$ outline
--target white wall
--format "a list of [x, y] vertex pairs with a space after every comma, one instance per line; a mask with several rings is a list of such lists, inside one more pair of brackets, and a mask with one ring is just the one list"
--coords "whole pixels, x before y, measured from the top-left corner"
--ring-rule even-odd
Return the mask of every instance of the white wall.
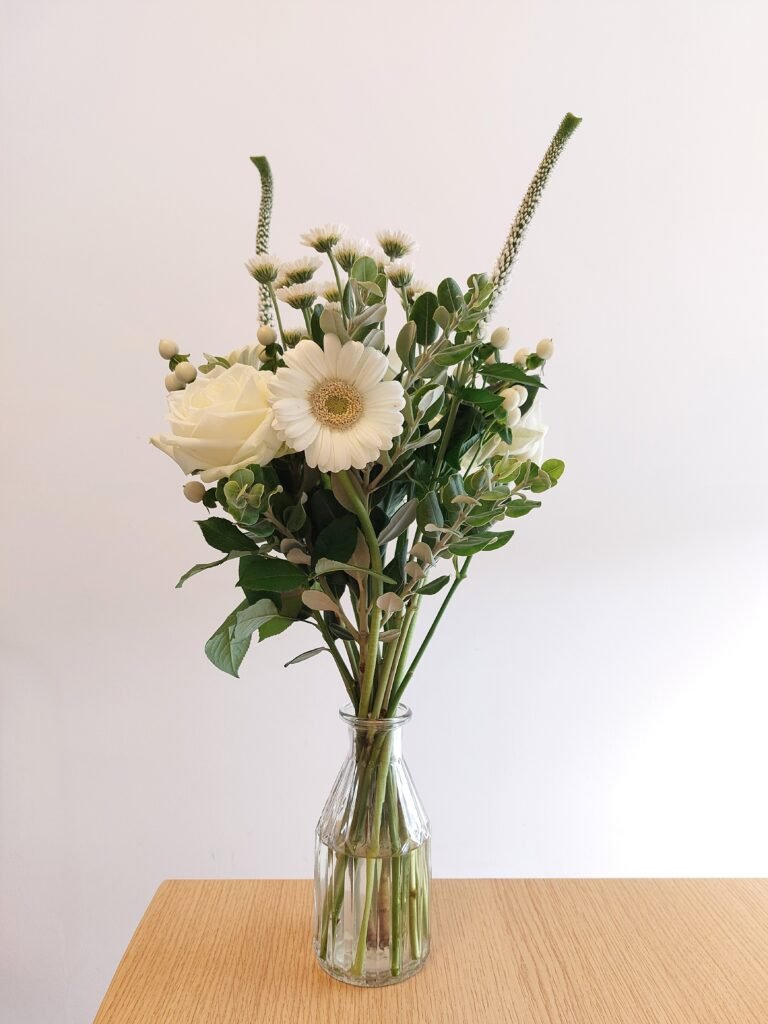
[[756, 2], [586, 2], [288, 4], [5, 0], [2, 30], [2, 361], [0, 413], [4, 429], [1, 855], [3, 1022], [69, 1024], [92, 1015], [135, 924], [161, 879], [188, 876], [307, 876], [311, 871], [312, 829], [346, 742], [334, 712], [343, 697], [329, 667], [316, 660], [284, 672], [280, 665], [307, 644], [297, 628], [253, 651], [240, 682], [216, 673], [202, 654], [203, 641], [233, 605], [233, 573], [226, 568], [173, 590], [179, 572], [207, 555], [175, 466], [145, 443], [165, 413], [157, 338], [176, 337], [185, 351], [222, 350], [254, 340], [255, 288], [241, 267], [251, 250], [259, 194], [249, 154], [267, 152], [276, 173], [275, 248], [286, 257], [299, 252], [297, 234], [320, 221], [340, 218], [369, 236], [380, 225], [402, 226], [420, 238], [419, 275], [432, 280], [490, 268], [525, 186], [559, 118], [568, 108], [584, 116], [535, 221], [501, 314], [519, 345], [553, 335], [559, 350], [548, 375], [549, 453], [567, 460], [567, 476], [502, 553], [478, 557], [410, 696], [409, 760], [433, 820], [437, 875], [731, 875], [768, 873], [766, 820], [766, 326], [766, 11]]

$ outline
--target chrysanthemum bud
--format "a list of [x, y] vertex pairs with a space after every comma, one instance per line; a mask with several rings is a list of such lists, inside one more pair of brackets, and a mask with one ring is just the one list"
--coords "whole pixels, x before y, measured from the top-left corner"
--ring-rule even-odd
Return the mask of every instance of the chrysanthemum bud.
[[536, 345], [536, 354], [542, 359], [547, 360], [551, 359], [554, 353], [554, 342], [550, 339], [543, 339]]
[[510, 332], [509, 328], [500, 326], [500, 327], [495, 328], [490, 337], [490, 344], [497, 349], [503, 349], [508, 345], [510, 338]]
[[186, 361], [184, 362], [178, 363], [174, 371], [177, 378], [184, 384], [188, 384], [195, 380], [197, 376], [197, 368], [192, 364]]
[[172, 392], [178, 391], [184, 389], [185, 385], [176, 375], [174, 371], [165, 376], [164, 383], [167, 391]]
[[513, 427], [518, 424], [521, 418], [521, 413], [519, 408], [515, 407], [507, 411], [507, 424], [509, 427]]
[[257, 339], [265, 347], [275, 343], [277, 336], [275, 331], [271, 326], [265, 325], [261, 325], [257, 331]]
[[200, 481], [196, 480], [192, 480], [183, 485], [183, 493], [188, 500], [195, 503], [202, 502], [206, 489], [204, 484]]
[[519, 348], [515, 354], [513, 360], [514, 363], [520, 365], [524, 365], [529, 354], [529, 350], [525, 348]]
[[510, 387], [502, 390], [500, 394], [503, 399], [503, 408], [508, 412], [516, 408], [523, 402], [520, 394], [515, 387]]
[[158, 350], [161, 357], [166, 360], [170, 360], [174, 356], [178, 354], [179, 350], [178, 345], [173, 341], [169, 339], [161, 339], [158, 346]]

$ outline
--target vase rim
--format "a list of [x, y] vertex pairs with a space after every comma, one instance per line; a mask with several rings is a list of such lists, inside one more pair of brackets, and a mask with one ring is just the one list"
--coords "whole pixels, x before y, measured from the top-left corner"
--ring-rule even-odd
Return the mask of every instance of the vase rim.
[[370, 718], [358, 717], [353, 706], [350, 702], [339, 710], [339, 716], [349, 726], [356, 729], [373, 728], [377, 730], [392, 729], [402, 726], [412, 718], [412, 710], [404, 704], [398, 704], [394, 714], [385, 718]]

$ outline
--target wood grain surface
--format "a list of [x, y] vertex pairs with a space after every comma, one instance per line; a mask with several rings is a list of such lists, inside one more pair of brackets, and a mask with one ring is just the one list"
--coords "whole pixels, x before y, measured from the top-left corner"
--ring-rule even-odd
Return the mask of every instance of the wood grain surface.
[[96, 1024], [356, 1024], [468, 1024], [472, 1022], [538, 1024], [768, 1024], [768, 880], [438, 880], [434, 882], [433, 953], [424, 970], [413, 979], [385, 989], [361, 990], [331, 980], [315, 965], [310, 945], [312, 889], [309, 881], [168, 881], [161, 885], [131, 941], [97, 1015]]

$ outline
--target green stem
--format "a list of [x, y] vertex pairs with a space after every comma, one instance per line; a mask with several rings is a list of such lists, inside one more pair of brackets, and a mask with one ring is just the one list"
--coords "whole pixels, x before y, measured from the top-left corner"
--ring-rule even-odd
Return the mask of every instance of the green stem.
[[328, 250], [327, 254], [331, 263], [339, 294], [339, 299], [342, 318], [345, 326], [347, 326], [348, 321], [347, 316], [344, 310], [343, 299], [343, 289], [340, 276], [338, 264], [333, 254], [332, 250]]
[[467, 556], [460, 571], [456, 576], [443, 601], [427, 633], [402, 680], [392, 693], [389, 705], [389, 714], [393, 714], [393, 710], [397, 706], [433, 636], [448, 605], [461, 582], [466, 578], [468, 568], [473, 556]]
[[336, 646], [335, 640], [327, 626], [320, 612], [314, 612], [313, 616], [321, 633], [336, 664], [348, 695], [354, 706], [357, 707], [356, 683]]
[[369, 619], [369, 631], [363, 676], [360, 691], [360, 700], [358, 711], [359, 717], [368, 717], [378, 658], [379, 635], [381, 626], [382, 611], [377, 602], [383, 591], [383, 585], [381, 577], [383, 570], [381, 555], [377, 537], [366, 506], [348, 473], [345, 469], [337, 474], [357, 516], [369, 549], [372, 571], [378, 575], [371, 577], [371, 601]]
[[269, 283], [268, 288], [277, 322], [278, 328], [284, 350], [287, 348], [283, 326], [278, 304], [275, 294], [273, 285]]
[[312, 336], [311, 321], [310, 315], [306, 307], [302, 307], [302, 312], [306, 327], [308, 337], [311, 338]]

